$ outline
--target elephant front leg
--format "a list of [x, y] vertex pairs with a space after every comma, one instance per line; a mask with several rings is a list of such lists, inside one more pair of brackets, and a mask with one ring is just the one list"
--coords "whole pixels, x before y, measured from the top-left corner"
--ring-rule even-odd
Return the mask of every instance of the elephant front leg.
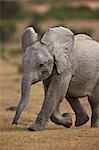
[[59, 105], [59, 103], [55, 110], [53, 114], [52, 114], [50, 118], [52, 122], [56, 123], [54, 124], [63, 125], [65, 127], [69, 128], [72, 124], [72, 118], [70, 114], [69, 113], [65, 113], [62, 115], [60, 114]]
[[44, 129], [46, 124], [55, 110], [55, 109], [58, 104], [61, 98], [62, 100], [65, 97], [68, 87], [71, 75], [70, 77], [70, 74], [66, 76], [64, 80], [63, 77], [59, 76], [61, 75], [54, 76], [54, 78], [52, 78], [52, 80], [48, 88], [47, 93], [45, 97], [45, 99], [41, 110], [37, 117], [36, 121], [35, 122], [32, 126], [29, 127], [29, 130], [34, 131], [38, 131]]
[[49, 89], [46, 96], [41, 110], [37, 117], [36, 121], [35, 122], [32, 126], [29, 127], [29, 130], [34, 131], [36, 131], [44, 129], [47, 122], [50, 117], [55, 109], [56, 105], [57, 105], [57, 101], [58, 99], [57, 94], [54, 94], [54, 91], [53, 93], [51, 88], [50, 91]]
[[[69, 128], [72, 124], [72, 118], [70, 114], [66, 113], [65, 112], [62, 116], [60, 113], [60, 109], [59, 111], [60, 104], [62, 101], [61, 99], [58, 105], [55, 109], [55, 110], [51, 116], [50, 118], [52, 122], [56, 123], [54, 124], [63, 125], [65, 127]], [[44, 87], [44, 91], [45, 95], [46, 96], [50, 81], [48, 80], [44, 80], [43, 83]]]

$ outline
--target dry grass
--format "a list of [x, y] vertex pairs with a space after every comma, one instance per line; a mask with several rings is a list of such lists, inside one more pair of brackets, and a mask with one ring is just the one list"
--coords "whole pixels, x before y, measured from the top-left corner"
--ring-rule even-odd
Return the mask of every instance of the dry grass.
[[[90, 126], [90, 121], [85, 125], [81, 127], [77, 128], [74, 127], [74, 123], [73, 123], [73, 126], [69, 129], [53, 124], [50, 120], [48, 123], [45, 130], [37, 132], [29, 132], [27, 129], [30, 123], [31, 124], [33, 120], [34, 122], [37, 115], [37, 114], [40, 110], [43, 99], [43, 90], [41, 82], [37, 84], [33, 87], [32, 87], [30, 99], [28, 106], [27, 106], [22, 115], [17, 126], [12, 126], [11, 123], [13, 119], [15, 112], [11, 111], [7, 111], [7, 108], [11, 106], [17, 106], [18, 103], [20, 98], [20, 85], [21, 77], [17, 72], [17, 68], [16, 66], [1, 60], [0, 63], [1, 64], [0, 77], [1, 91], [2, 89], [0, 100], [0, 125], [1, 123], [0, 130], [1, 137], [0, 144], [0, 149], [3, 150], [34, 150], [87, 150], [98, 150], [99, 148], [99, 129], [91, 129]], [[69, 112], [71, 113], [73, 118], [73, 122], [75, 121], [75, 117], [74, 113], [70, 107], [65, 101], [61, 106], [61, 111], [64, 112]], [[82, 104], [86, 109], [87, 112], [90, 116], [90, 108], [87, 102], [87, 101], [82, 100]]]

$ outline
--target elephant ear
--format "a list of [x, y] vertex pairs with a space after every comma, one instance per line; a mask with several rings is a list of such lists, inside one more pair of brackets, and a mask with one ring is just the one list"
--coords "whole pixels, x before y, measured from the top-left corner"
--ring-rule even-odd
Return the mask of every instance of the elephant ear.
[[30, 27], [26, 29], [23, 34], [21, 39], [22, 47], [25, 52], [26, 48], [30, 46], [38, 40], [38, 35], [32, 27]]
[[61, 27], [49, 28], [48, 30], [44, 35], [41, 40], [41, 42], [47, 46], [50, 52], [53, 56], [55, 58], [55, 62], [57, 69], [58, 73], [60, 74], [65, 70], [68, 68], [69, 64], [69, 57], [71, 52], [73, 48], [74, 40], [74, 34], [68, 29], [64, 27], [59, 26]]

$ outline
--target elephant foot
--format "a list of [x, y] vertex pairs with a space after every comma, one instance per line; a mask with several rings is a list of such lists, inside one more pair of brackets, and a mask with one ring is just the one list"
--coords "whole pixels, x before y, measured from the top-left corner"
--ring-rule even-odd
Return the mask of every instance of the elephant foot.
[[39, 124], [35, 124], [31, 125], [28, 129], [30, 131], [40, 131], [44, 129], [45, 127], [46, 126], [42, 126]]
[[71, 127], [72, 123], [72, 118], [70, 114], [69, 113], [66, 113], [62, 114], [62, 118], [63, 116], [65, 123], [63, 126], [69, 128]]
[[51, 117], [51, 121], [55, 123], [56, 124], [61, 125], [67, 128], [71, 128], [70, 127], [72, 124], [72, 119], [70, 115], [71, 114], [65, 113], [63, 114], [61, 115], [63, 116], [59, 115], [52, 115]]
[[87, 114], [86, 113], [82, 115], [77, 115], [76, 117], [75, 126], [80, 126], [84, 124], [89, 121], [89, 118]]

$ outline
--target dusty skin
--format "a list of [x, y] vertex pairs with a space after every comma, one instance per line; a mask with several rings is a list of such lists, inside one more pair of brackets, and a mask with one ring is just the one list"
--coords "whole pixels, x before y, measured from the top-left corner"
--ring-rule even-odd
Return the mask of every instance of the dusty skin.
[[[31, 124], [33, 120], [35, 121], [37, 114], [39, 111], [41, 107], [43, 100], [43, 91], [42, 84], [40, 83], [34, 85], [31, 90], [31, 94], [29, 103], [22, 115], [18, 125], [14, 125], [14, 126], [11, 125], [15, 112], [6, 110], [9, 107], [13, 106], [17, 106], [20, 96], [20, 88], [21, 75], [17, 74], [17, 70], [16, 66], [12, 65], [12, 64], [5, 61], [0, 60], [0, 89], [2, 89], [2, 91], [0, 94], [0, 145], [0, 149], [3, 150], [25, 150], [23, 149], [30, 150], [56, 150], [54, 149], [61, 150], [98, 150], [99, 148], [99, 129], [97, 128], [90, 128], [90, 121], [86, 124], [81, 127], [74, 127], [75, 114], [74, 113], [70, 107], [69, 104], [64, 101], [64, 103], [66, 103], [61, 105], [61, 112], [63, 113], [67, 111], [67, 112], [72, 113], [71, 114], [73, 118], [73, 126], [69, 129], [66, 128], [58, 125], [53, 124], [52, 122], [48, 122], [48, 123], [45, 130], [36, 132], [29, 132], [26, 128], [30, 125], [27, 123]], [[88, 102], [82, 98], [81, 102], [90, 117], [91, 111]]]

